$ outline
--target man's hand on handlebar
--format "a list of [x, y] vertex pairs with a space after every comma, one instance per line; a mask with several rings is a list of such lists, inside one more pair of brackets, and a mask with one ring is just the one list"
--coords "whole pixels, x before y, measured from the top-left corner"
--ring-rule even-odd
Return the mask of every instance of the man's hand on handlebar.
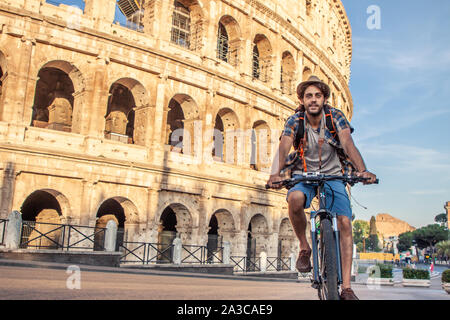
[[[282, 181], [284, 179], [278, 174], [274, 174], [273, 176], [272, 174], [267, 182], [267, 184], [270, 188], [275, 189], [280, 189], [284, 186], [280, 183], [275, 183], [276, 182]], [[275, 184], [273, 184], [274, 182]]]
[[376, 175], [368, 171], [364, 171], [366, 172], [358, 172], [357, 171], [356, 176], [368, 179], [363, 182], [364, 185], [372, 184], [376, 183]]

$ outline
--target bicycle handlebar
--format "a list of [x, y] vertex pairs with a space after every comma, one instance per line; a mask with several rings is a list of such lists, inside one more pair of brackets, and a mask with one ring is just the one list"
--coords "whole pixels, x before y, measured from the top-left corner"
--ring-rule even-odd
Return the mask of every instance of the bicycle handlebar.
[[[284, 187], [293, 186], [299, 182], [314, 183], [330, 181], [335, 180], [341, 180], [344, 182], [348, 183], [353, 186], [355, 183], [362, 182], [369, 180], [371, 178], [366, 178], [349, 175], [336, 175], [314, 174], [307, 174], [300, 177], [287, 179], [280, 181], [271, 183], [274, 184], [280, 184]], [[268, 189], [272, 188], [266, 183], [265, 188]], [[376, 179], [374, 183], [377, 184], [379, 183], [379, 179]]]

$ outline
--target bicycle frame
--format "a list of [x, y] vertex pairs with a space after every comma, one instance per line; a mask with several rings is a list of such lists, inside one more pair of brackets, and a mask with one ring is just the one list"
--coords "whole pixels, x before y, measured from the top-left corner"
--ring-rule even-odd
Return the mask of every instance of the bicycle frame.
[[311, 238], [312, 242], [313, 262], [313, 278], [312, 280], [314, 289], [318, 289], [318, 286], [322, 283], [322, 279], [319, 274], [319, 254], [317, 244], [317, 240], [316, 217], [319, 216], [321, 222], [324, 219], [330, 219], [332, 222], [333, 230], [335, 237], [336, 251], [338, 278], [338, 285], [343, 284], [342, 277], [341, 255], [340, 250], [340, 234], [338, 228], [337, 218], [337, 214], [326, 209], [326, 199], [324, 187], [325, 182], [321, 182], [318, 186], [319, 202], [319, 211], [312, 211], [310, 216], [311, 226]]

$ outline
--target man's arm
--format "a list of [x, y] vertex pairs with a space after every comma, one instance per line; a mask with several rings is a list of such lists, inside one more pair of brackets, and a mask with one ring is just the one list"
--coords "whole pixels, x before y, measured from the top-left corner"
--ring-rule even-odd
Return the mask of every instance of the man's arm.
[[278, 149], [273, 161], [270, 178], [269, 177], [268, 183], [271, 187], [275, 187], [271, 183], [274, 182], [281, 181], [280, 172], [284, 169], [285, 165], [285, 161], [292, 147], [293, 143], [293, 139], [289, 136], [282, 136]]
[[340, 142], [343, 147], [345, 152], [356, 169], [358, 174], [356, 175], [371, 179], [366, 183], [363, 184], [369, 184], [374, 183], [376, 179], [376, 175], [368, 171], [365, 164], [363, 159], [358, 149], [357, 149], [351, 136], [350, 129], [346, 128], [338, 132]]

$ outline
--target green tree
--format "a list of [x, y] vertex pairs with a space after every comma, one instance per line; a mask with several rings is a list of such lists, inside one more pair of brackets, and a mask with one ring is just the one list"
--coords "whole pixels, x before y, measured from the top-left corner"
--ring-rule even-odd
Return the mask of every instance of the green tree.
[[369, 234], [369, 224], [367, 221], [361, 220], [355, 220], [353, 223], [353, 236], [354, 242], [357, 246], [358, 243], [362, 243], [364, 238], [367, 238]]
[[366, 240], [366, 248], [370, 251], [376, 252], [380, 252], [381, 250], [378, 245], [379, 241], [377, 233], [376, 222], [376, 220], [374, 216], [372, 216], [370, 221], [369, 230], [369, 237], [367, 242]]
[[450, 258], [450, 240], [445, 240], [447, 241], [442, 241], [436, 244], [435, 247], [437, 251], [438, 256], [447, 257], [447, 259]]
[[406, 232], [404, 233], [403, 233], [398, 236], [398, 240], [397, 249], [401, 252], [408, 250], [409, 250], [412, 245], [413, 236], [413, 232]]
[[436, 215], [434, 220], [442, 226], [445, 226], [447, 223], [447, 215], [446, 213], [443, 213]]
[[433, 225], [428, 225], [419, 229], [415, 230], [413, 233], [413, 238], [416, 242], [418, 248], [423, 249], [428, 247], [432, 247], [438, 242], [448, 239], [448, 230], [443, 226], [436, 224], [431, 224]]

